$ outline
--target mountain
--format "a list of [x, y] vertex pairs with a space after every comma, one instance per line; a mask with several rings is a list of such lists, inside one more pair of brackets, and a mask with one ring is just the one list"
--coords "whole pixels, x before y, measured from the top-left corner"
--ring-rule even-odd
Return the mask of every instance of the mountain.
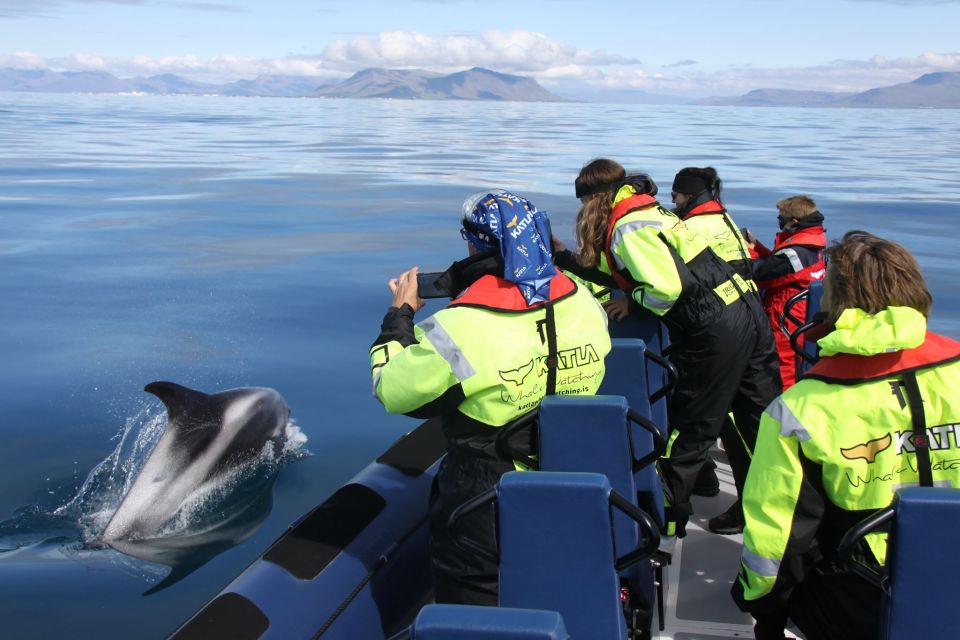
[[782, 89], [758, 89], [738, 97], [712, 97], [696, 101], [696, 104], [712, 106], [744, 106], [811, 107], [836, 106], [835, 103], [855, 94], [849, 93], [792, 90]]
[[924, 75], [911, 82], [877, 88], [857, 93], [841, 93], [776, 89], [759, 89], [738, 97], [713, 97], [696, 101], [699, 105], [746, 106], [867, 108], [960, 108], [960, 72], [938, 72]]
[[500, 73], [481, 68], [472, 69], [448, 75], [422, 70], [365, 69], [340, 82], [304, 76], [262, 75], [253, 80], [242, 80], [220, 85], [198, 82], [172, 74], [122, 79], [103, 72], [58, 72], [50, 70], [0, 69], [0, 91], [64, 92], [69, 93], [127, 93], [294, 97], [379, 98], [463, 100], [560, 101], [566, 100], [549, 92], [532, 79]]
[[846, 99], [843, 106], [858, 107], [913, 108], [960, 108], [960, 72], [938, 72], [924, 75], [911, 82], [873, 89], [854, 95]]
[[219, 90], [219, 95], [246, 97], [258, 96], [265, 97], [301, 97], [309, 95], [321, 87], [332, 83], [332, 80], [307, 76], [273, 75], [261, 75], [253, 80], [241, 80], [222, 85]]
[[218, 85], [198, 82], [170, 74], [153, 76], [148, 78], [138, 78], [120, 79], [106, 72], [57, 72], [49, 70], [34, 70], [0, 69], [0, 91], [22, 91], [68, 93], [131, 93], [135, 92], [157, 94], [209, 94], [218, 92]]
[[533, 79], [495, 72], [487, 69], [476, 67], [469, 70], [446, 75], [420, 70], [367, 69], [359, 72], [342, 82], [317, 90], [312, 95], [319, 97], [358, 98], [385, 98], [451, 100], [561, 101], [565, 99], [547, 91]]
[[74, 92], [117, 93], [127, 91], [125, 82], [107, 73], [99, 72], [57, 72], [49, 70], [36, 70], [2, 69], [0, 73], [0, 90], [5, 91], [66, 92]]
[[421, 70], [396, 70], [377, 68], [370, 68], [358, 72], [346, 80], [316, 90], [310, 94], [317, 97], [354, 98], [402, 98], [411, 99], [419, 97], [427, 92], [426, 83], [432, 79], [442, 77], [442, 74]]
[[175, 94], [217, 94], [220, 89], [219, 85], [194, 81], [171, 74], [164, 74], [145, 78], [139, 77], [120, 81], [128, 86], [127, 92], [133, 92], [168, 95]]

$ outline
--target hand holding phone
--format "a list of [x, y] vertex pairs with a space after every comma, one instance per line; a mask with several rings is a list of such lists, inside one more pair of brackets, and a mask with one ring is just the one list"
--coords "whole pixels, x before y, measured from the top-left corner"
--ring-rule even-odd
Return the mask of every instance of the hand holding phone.
[[423, 299], [434, 298], [449, 298], [450, 295], [448, 291], [438, 286], [437, 281], [443, 272], [422, 272], [417, 274], [418, 296]]
[[423, 306], [424, 300], [417, 294], [417, 281], [418, 267], [413, 267], [403, 273], [399, 276], [388, 281], [388, 287], [393, 295], [392, 306], [400, 309], [405, 303], [417, 311]]

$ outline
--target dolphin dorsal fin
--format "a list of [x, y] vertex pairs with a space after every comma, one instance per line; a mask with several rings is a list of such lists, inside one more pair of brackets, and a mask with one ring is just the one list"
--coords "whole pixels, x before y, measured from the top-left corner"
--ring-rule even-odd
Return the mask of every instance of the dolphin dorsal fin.
[[207, 413], [211, 404], [209, 395], [168, 381], [157, 381], [147, 384], [143, 390], [156, 396], [163, 402], [167, 409], [169, 423], [175, 423], [184, 415], [194, 415]]

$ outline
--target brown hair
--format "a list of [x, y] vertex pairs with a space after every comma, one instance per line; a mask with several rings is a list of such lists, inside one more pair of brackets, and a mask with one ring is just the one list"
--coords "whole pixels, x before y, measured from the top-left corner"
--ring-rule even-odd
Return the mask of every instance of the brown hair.
[[918, 264], [912, 254], [899, 244], [878, 237], [864, 231], [848, 231], [839, 242], [835, 242], [827, 251], [829, 260], [821, 305], [831, 320], [835, 321], [844, 309], [859, 308], [872, 315], [889, 306], [911, 307], [928, 317], [932, 303], [932, 297], [926, 285]]
[[578, 212], [576, 220], [576, 231], [579, 247], [577, 258], [580, 263], [587, 267], [595, 267], [599, 262], [599, 257], [604, 250], [615, 191], [626, 175], [625, 169], [617, 162], [604, 158], [597, 158], [585, 165], [578, 174], [577, 183], [588, 189], [611, 184], [610, 190], [600, 191], [586, 197], [586, 201]]
[[779, 200], [776, 205], [780, 213], [785, 217], [800, 220], [805, 218], [818, 210], [816, 204], [813, 199], [805, 195], [799, 195]]

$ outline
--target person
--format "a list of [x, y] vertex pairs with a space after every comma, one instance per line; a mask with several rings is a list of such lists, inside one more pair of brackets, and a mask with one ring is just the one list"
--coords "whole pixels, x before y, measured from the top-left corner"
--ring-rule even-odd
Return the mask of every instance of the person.
[[[698, 234], [707, 242], [717, 255], [734, 269], [754, 291], [752, 260], [749, 246], [721, 200], [722, 181], [714, 167], [685, 167], [675, 174], [672, 186], [671, 199], [676, 206], [673, 211], [693, 232]], [[708, 497], [717, 495], [720, 490], [715, 463], [709, 457], [701, 470], [694, 487], [694, 494]], [[725, 453], [731, 458], [738, 458], [741, 467], [748, 464], [749, 456], [732, 420], [728, 416], [724, 421], [721, 433], [726, 435], [722, 440], [734, 447]], [[741, 518], [730, 519], [729, 523], [724, 522], [725, 518], [713, 523], [716, 533], [738, 533], [742, 524]], [[740, 506], [734, 505], [734, 513]]]
[[[780, 329], [780, 321], [786, 302], [793, 296], [809, 287], [811, 282], [823, 279], [825, 273], [824, 250], [826, 246], [826, 237], [823, 225], [824, 218], [813, 199], [805, 195], [798, 195], [777, 201], [779, 232], [776, 237], [772, 251], [757, 240], [750, 231], [746, 231], [750, 249], [759, 257], [754, 264], [754, 280], [763, 292], [763, 308], [772, 326], [780, 363], [781, 377], [784, 391], [795, 383], [797, 370], [797, 356], [792, 347], [789, 338]], [[793, 315], [801, 320], [806, 316], [807, 302], [803, 299], [793, 306]], [[798, 326], [787, 317], [784, 321], [787, 330], [792, 331]], [[804, 344], [802, 336], [797, 343]]]
[[[448, 518], [455, 508], [496, 484], [503, 473], [516, 467], [496, 446], [499, 428], [536, 409], [546, 394], [595, 394], [604, 376], [604, 360], [611, 347], [605, 312], [591, 294], [554, 269], [548, 245], [550, 234], [547, 216], [528, 201], [504, 190], [476, 194], [465, 201], [461, 234], [468, 244], [469, 257], [454, 263], [437, 281], [454, 298], [449, 305], [415, 325], [412, 318], [424, 303], [418, 294], [416, 266], [388, 282], [393, 299], [370, 353], [375, 395], [388, 411], [421, 418], [440, 416], [448, 450], [438, 470], [430, 505], [431, 552], [437, 602], [497, 605], [497, 566], [456, 546], [447, 533]], [[493, 552], [496, 548], [493, 509], [465, 517], [462, 526], [470, 537]], [[532, 454], [529, 440], [509, 445], [523, 455]]]
[[676, 206], [673, 212], [684, 222], [686, 226], [703, 237], [719, 257], [726, 262], [747, 282], [752, 285], [753, 275], [753, 262], [748, 244], [727, 210], [721, 200], [722, 181], [713, 167], [687, 167], [682, 169], [675, 175], [671, 193], [672, 201]]
[[[844, 533], [862, 519], [891, 504], [896, 487], [907, 485], [960, 485], [957, 444], [947, 432], [960, 421], [960, 343], [926, 330], [932, 299], [914, 257], [900, 245], [862, 231], [850, 231], [830, 249], [822, 306], [828, 317], [825, 336], [819, 339], [821, 359], [804, 377], [772, 403], [765, 411], [744, 491], [745, 527], [739, 576], [731, 591], [738, 606], [755, 617], [757, 639], [782, 638], [785, 620], [790, 617], [808, 640], [878, 638], [882, 590], [838, 567], [837, 548]], [[876, 567], [885, 560], [886, 534], [881, 534], [859, 552]], [[918, 429], [928, 435], [915, 439]]]
[[[584, 166], [574, 184], [582, 204], [575, 227], [580, 249], [575, 255], [554, 238], [558, 265], [564, 267], [574, 263], [611, 274], [627, 296], [604, 303], [611, 318], [620, 319], [629, 313], [631, 301], [661, 318], [667, 325], [672, 346], [670, 355], [680, 374], [668, 408], [669, 427], [676, 433], [668, 457], [661, 460], [661, 470], [671, 506], [669, 520], [675, 523], [676, 536], [684, 536], [686, 523], [692, 511], [690, 497], [697, 477], [720, 433], [726, 415], [732, 408], [741, 437], [751, 449], [761, 413], [779, 391], [779, 376], [769, 327], [746, 283], [675, 215], [662, 207], [654, 197], [657, 187], [647, 175], [628, 176], [620, 163], [601, 157]], [[746, 474], [747, 460], [731, 461], [735, 480], [739, 488]], [[724, 517], [741, 522], [738, 503]]]

